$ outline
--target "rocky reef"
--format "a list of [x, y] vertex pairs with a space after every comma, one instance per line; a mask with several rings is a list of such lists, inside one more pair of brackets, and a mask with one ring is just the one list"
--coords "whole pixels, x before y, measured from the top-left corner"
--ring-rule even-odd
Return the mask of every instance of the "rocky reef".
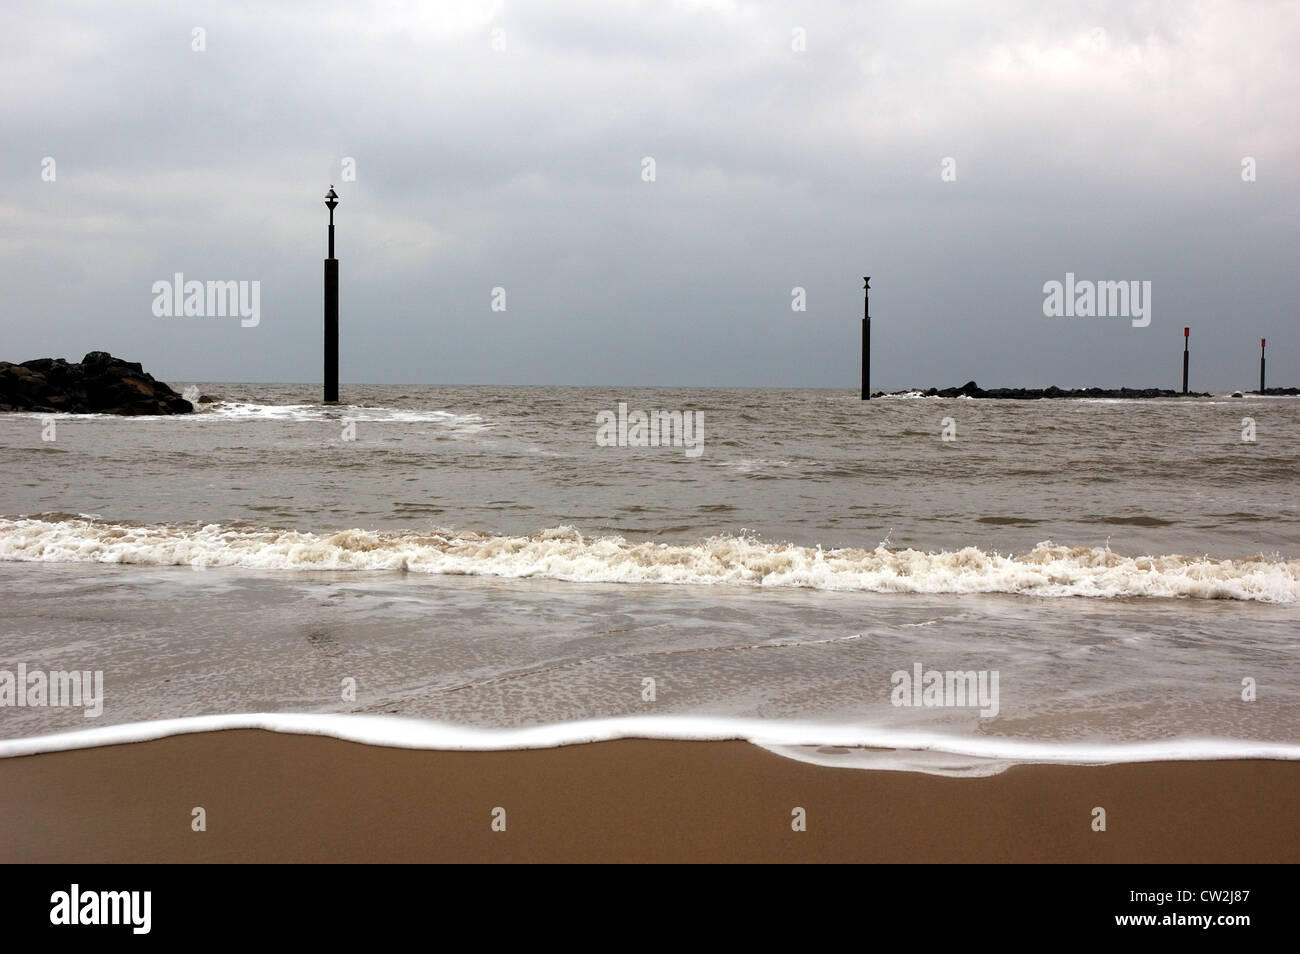
[[183, 414], [193, 412], [193, 405], [167, 385], [143, 371], [140, 363], [128, 362], [101, 351], [94, 351], [85, 355], [79, 364], [60, 358], [39, 358], [16, 364], [0, 361], [0, 412], [34, 412], [96, 413], [130, 416]]
[[[973, 380], [961, 386], [941, 389], [932, 388], [923, 391], [907, 390], [888, 392], [874, 392], [873, 396], [912, 394], [918, 393], [928, 397], [943, 397], [947, 398], [964, 397], [994, 399], [1016, 399], [1023, 400], [1061, 398], [1157, 398], [1182, 396], [1180, 391], [1152, 388], [1132, 388], [1124, 387], [1116, 389], [1093, 388], [1077, 389], [1063, 389], [1053, 386], [1046, 388], [1006, 388], [982, 389]], [[1210, 393], [1189, 392], [1188, 397], [1210, 397]]]

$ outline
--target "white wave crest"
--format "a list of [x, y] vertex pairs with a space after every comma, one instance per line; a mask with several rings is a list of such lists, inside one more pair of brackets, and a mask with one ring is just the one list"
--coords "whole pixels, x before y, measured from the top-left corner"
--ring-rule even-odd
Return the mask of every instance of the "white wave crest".
[[231, 401], [198, 406], [197, 419], [246, 419], [300, 421], [323, 421], [346, 420], [366, 422], [439, 423], [459, 430], [476, 431], [496, 426], [473, 414], [459, 414], [438, 410], [419, 410], [351, 405], [327, 406], [315, 404], [293, 405], [269, 405], [244, 402]]
[[87, 562], [165, 566], [238, 567], [271, 570], [396, 570], [420, 573], [550, 579], [580, 582], [746, 585], [887, 593], [1005, 593], [1052, 597], [1180, 597], [1289, 603], [1300, 601], [1300, 560], [1273, 560], [1261, 556], [1235, 560], [1176, 555], [1127, 557], [1106, 549], [1040, 543], [1029, 553], [1004, 555], [969, 547], [954, 551], [927, 552], [908, 549], [826, 549], [765, 542], [748, 537], [716, 536], [695, 544], [637, 543], [618, 536], [587, 538], [571, 527], [558, 527], [527, 536], [504, 536], [452, 531], [374, 531], [355, 529], [320, 534], [293, 530], [159, 525], [132, 526], [85, 519], [0, 518], [0, 561]]

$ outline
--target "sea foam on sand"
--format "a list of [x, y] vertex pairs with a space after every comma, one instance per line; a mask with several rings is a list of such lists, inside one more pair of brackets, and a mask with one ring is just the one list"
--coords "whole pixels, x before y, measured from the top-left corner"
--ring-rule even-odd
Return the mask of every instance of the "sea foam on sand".
[[[745, 740], [780, 755], [822, 765], [972, 776], [995, 774], [1013, 764], [1036, 763], [1071, 764], [1248, 759], [1300, 760], [1300, 745], [1223, 739], [1182, 739], [1134, 743], [1071, 743], [1030, 741], [990, 737], [968, 738], [867, 726], [717, 717], [651, 716], [608, 718], [503, 729], [487, 729], [383, 715], [300, 713], [243, 713], [154, 720], [0, 741], [0, 758], [31, 755], [145, 741], [178, 735], [236, 729], [257, 729], [288, 734], [324, 736], [366, 744], [400, 748], [454, 751], [497, 751], [545, 748], [629, 738], [688, 741]], [[833, 748], [847, 752], [817, 752]]]

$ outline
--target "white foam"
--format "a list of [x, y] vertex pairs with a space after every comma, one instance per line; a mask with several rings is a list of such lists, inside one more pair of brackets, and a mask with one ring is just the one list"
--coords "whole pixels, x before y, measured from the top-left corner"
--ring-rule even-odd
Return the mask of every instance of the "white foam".
[[[1183, 739], [1134, 743], [1063, 743], [989, 737], [965, 738], [868, 726], [714, 717], [670, 716], [632, 716], [503, 729], [486, 729], [384, 715], [297, 713], [249, 713], [189, 717], [132, 723], [0, 741], [0, 759], [145, 741], [178, 735], [236, 729], [257, 729], [288, 734], [326, 736], [346, 741], [399, 748], [453, 751], [500, 751], [545, 748], [629, 738], [689, 741], [742, 740], [781, 755], [824, 764], [859, 768], [919, 771], [937, 774], [991, 774], [1015, 763], [1088, 764], [1229, 759], [1300, 760], [1300, 745], [1224, 739]], [[864, 757], [843, 759], [837, 754], [818, 759], [805, 751], [808, 747], [862, 749]], [[870, 751], [884, 750], [890, 761], [873, 758]]]
[[435, 574], [535, 578], [580, 582], [763, 586], [912, 594], [1003, 593], [1050, 597], [1176, 597], [1290, 603], [1300, 601], [1300, 562], [1260, 557], [1233, 560], [1176, 555], [1127, 557], [1106, 549], [1060, 546], [1045, 540], [1027, 553], [1005, 555], [969, 547], [954, 551], [889, 550], [883, 543], [872, 549], [826, 549], [765, 542], [746, 536], [716, 536], [695, 544], [635, 542], [617, 536], [585, 538], [573, 527], [557, 527], [529, 536], [502, 536], [450, 531], [375, 531], [354, 529], [331, 533], [222, 527], [129, 526], [89, 520], [0, 519], [0, 561], [87, 562], [157, 566], [237, 567], [264, 570], [391, 570]]
[[127, 416], [99, 413], [34, 412], [13, 412], [12, 416], [36, 419], [118, 421], [136, 424], [164, 422], [201, 422], [251, 420], [306, 422], [331, 421], [422, 423], [441, 424], [456, 432], [475, 433], [497, 426], [475, 414], [460, 414], [439, 410], [419, 410], [351, 405], [326, 406], [317, 404], [287, 405], [268, 405], [248, 402], [224, 401], [205, 405], [196, 405], [193, 413], [173, 415], [141, 415]]
[[879, 771], [903, 771], [950, 777], [989, 777], [1000, 773], [1018, 763], [1011, 760], [980, 757], [933, 750], [905, 749], [888, 749], [869, 747], [762, 745], [761, 747], [783, 757], [820, 766]]
[[347, 420], [359, 422], [437, 423], [460, 429], [475, 431], [489, 428], [496, 425], [475, 414], [460, 414], [439, 410], [422, 410], [350, 405], [326, 406], [315, 404], [291, 405], [271, 405], [231, 401], [199, 406], [198, 417], [205, 419], [248, 419], [298, 421], [332, 421]]

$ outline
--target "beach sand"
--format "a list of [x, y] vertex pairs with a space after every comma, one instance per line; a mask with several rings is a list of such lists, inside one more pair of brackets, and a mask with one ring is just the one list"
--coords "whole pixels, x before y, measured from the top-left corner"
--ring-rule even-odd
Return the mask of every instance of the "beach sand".
[[[784, 759], [747, 743], [625, 740], [528, 751], [466, 752], [408, 750], [251, 730], [235, 730], [0, 760], [0, 860], [7, 862], [525, 862], [1300, 862], [1300, 763], [1277, 761], [1220, 761], [1078, 766], [1021, 765], [995, 777], [958, 779], [909, 773], [827, 768]], [[1093, 808], [1106, 809], [1106, 832], [1093, 831]], [[794, 808], [806, 810], [806, 831], [791, 830]], [[194, 807], [206, 812], [206, 831], [191, 830]], [[493, 809], [505, 808], [505, 831], [493, 831]]]

